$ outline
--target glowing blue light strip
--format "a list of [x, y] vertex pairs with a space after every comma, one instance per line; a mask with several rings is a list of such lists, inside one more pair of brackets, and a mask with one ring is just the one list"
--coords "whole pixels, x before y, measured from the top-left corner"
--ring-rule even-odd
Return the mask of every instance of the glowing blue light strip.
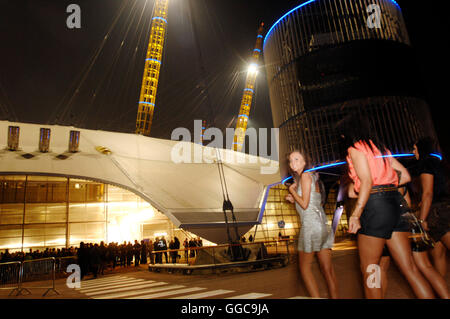
[[439, 158], [442, 162], [442, 155], [434, 153], [431, 153], [430, 156], [433, 156]]
[[151, 61], [156, 62], [160, 64], [162, 64], [162, 62], [158, 60], [150, 58], [146, 59], [146, 61]]
[[254, 93], [254, 90], [249, 88], [245, 88], [244, 91], [252, 91], [250, 92]]
[[242, 147], [243, 144], [242, 143], [234, 142], [233, 141], [233, 146], [234, 144], [241, 145]]
[[312, 168], [305, 171], [305, 172], [309, 172], [318, 170], [331, 167], [339, 166], [347, 163], [345, 162], [336, 162], [338, 163], [334, 163], [325, 165]]
[[[347, 163], [348, 162], [336, 162], [338, 163], [333, 163], [320, 166], [305, 170], [305, 172], [309, 172], [323, 169], [327, 168], [332, 167], [343, 165]], [[406, 153], [404, 154], [400, 154], [388, 155], [378, 156], [377, 158], [397, 157], [412, 157], [415, 155], [411, 153]], [[429, 155], [439, 158], [441, 161], [442, 159], [442, 155], [433, 153], [432, 153]], [[284, 180], [281, 182], [284, 183]]]
[[389, 155], [377, 156], [377, 158], [381, 158], [396, 157], [411, 157], [415, 155], [411, 153], [405, 153], [407, 154], [403, 154]]
[[263, 38], [263, 36], [262, 35], [258, 35], [257, 38]]
[[145, 104], [153, 106], [155, 106], [155, 104], [148, 102], [146, 102], [140, 101], [139, 104]]
[[294, 177], [291, 176], [287, 177], [281, 181], [281, 185], [282, 183], [284, 185], [286, 181], [290, 180], [288, 179], [294, 179], [292, 178]]
[[[316, 1], [317, 0], [312, 0], [305, 2], [294, 8], [288, 12], [275, 22], [272, 26], [267, 33], [265, 38], [264, 40], [264, 44], [263, 46], [265, 47], [266, 42], [268, 38], [275, 26], [279, 23], [290, 14], [295, 11], [299, 9], [304, 6]], [[395, 0], [391, 0], [391, 2], [395, 4], [399, 9], [400, 7]]]
[[246, 115], [242, 114], [242, 115], [237, 116], [240, 117], [246, 117], [247, 119], [250, 118]]
[[167, 20], [165, 18], [159, 17], [154, 17], [152, 20], [158, 19], [164, 21], [167, 25]]
[[252, 51], [256, 51], [261, 52], [261, 50], [259, 49], [255, 49]]

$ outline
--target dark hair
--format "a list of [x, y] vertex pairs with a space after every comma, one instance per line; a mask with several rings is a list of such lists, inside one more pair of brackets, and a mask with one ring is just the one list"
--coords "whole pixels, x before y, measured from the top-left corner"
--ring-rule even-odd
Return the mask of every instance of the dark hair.
[[305, 164], [304, 171], [310, 168], [311, 168], [311, 160], [309, 156], [304, 150], [300, 149], [295, 149], [286, 154], [286, 159], [288, 163], [288, 170], [292, 177], [298, 182], [299, 175], [298, 177], [297, 174], [297, 173], [292, 171], [289, 164], [289, 159], [290, 155], [297, 152], [301, 154], [305, 161]]
[[341, 139], [341, 156], [343, 160], [346, 157], [348, 148], [355, 145], [355, 143], [361, 141], [368, 145], [373, 152], [374, 150], [370, 142], [371, 141], [380, 152], [384, 155], [386, 155], [388, 151], [386, 147], [378, 138], [374, 130], [367, 117], [363, 116], [360, 114], [354, 114], [354, 113], [346, 116], [340, 121], [335, 125], [336, 132]]
[[430, 154], [436, 151], [436, 144], [434, 140], [430, 137], [423, 137], [415, 142], [414, 145], [416, 145], [419, 155], [419, 160], [423, 160], [427, 158]]

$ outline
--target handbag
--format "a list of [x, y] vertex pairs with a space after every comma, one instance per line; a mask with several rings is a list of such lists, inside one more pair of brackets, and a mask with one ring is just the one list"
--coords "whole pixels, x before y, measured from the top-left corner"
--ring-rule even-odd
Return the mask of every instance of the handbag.
[[422, 226], [422, 223], [418, 219], [415, 214], [409, 212], [402, 215], [408, 220], [410, 227], [411, 231], [411, 235], [409, 237], [411, 240], [411, 247], [413, 252], [421, 252], [426, 251], [433, 248], [435, 244], [433, 240]]

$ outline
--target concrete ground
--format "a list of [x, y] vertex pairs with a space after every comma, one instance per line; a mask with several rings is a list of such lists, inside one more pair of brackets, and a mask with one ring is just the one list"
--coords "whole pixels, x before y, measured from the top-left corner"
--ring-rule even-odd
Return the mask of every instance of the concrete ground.
[[[298, 271], [297, 256], [295, 255], [286, 267], [262, 271], [213, 274], [202, 275], [194, 273], [190, 275], [184, 275], [180, 273], [169, 273], [162, 271], [158, 273], [148, 271], [146, 266], [123, 268], [116, 268], [115, 272], [108, 270], [102, 278], [106, 278], [119, 275], [132, 278], [157, 281], [172, 284], [183, 285], [187, 287], [202, 287], [206, 289], [220, 289], [234, 291], [234, 295], [252, 293], [268, 294], [265, 298], [276, 299], [283, 299], [308, 295]], [[338, 281], [340, 298], [349, 299], [359, 299], [363, 298], [362, 280], [359, 268], [359, 260], [356, 248], [352, 242], [345, 242], [336, 245], [333, 251], [333, 261]], [[46, 297], [41, 296], [47, 289], [32, 287], [49, 285], [49, 282], [41, 282], [27, 283], [23, 285], [32, 291], [32, 295], [8, 296], [10, 290], [0, 290], [0, 298], [5, 299], [84, 299], [89, 297], [79, 291], [66, 287], [66, 279], [62, 278], [56, 280], [56, 289], [60, 294], [56, 294], [50, 291]], [[389, 284], [386, 299], [411, 299], [415, 298], [408, 284], [392, 262], [388, 272]], [[317, 264], [315, 264], [314, 271], [321, 293], [321, 297], [328, 298], [326, 286]], [[450, 288], [450, 271], [445, 278]], [[91, 281], [93, 276], [88, 276], [82, 283]], [[216, 296], [210, 298], [226, 298], [227, 296]]]

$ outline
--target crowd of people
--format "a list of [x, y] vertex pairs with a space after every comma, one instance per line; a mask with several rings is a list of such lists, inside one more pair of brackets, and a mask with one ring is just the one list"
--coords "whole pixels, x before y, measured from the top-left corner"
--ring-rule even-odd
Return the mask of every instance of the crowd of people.
[[[437, 296], [446, 300], [450, 297], [448, 288], [444, 278], [446, 274], [446, 252], [450, 247], [450, 197], [443, 167], [436, 154], [435, 142], [429, 137], [415, 141], [411, 146], [416, 159], [415, 163], [407, 168], [399, 162], [376, 135], [367, 118], [352, 113], [335, 126], [337, 135], [341, 137], [342, 149], [347, 160], [346, 171], [341, 180], [349, 199], [353, 198], [354, 205], [347, 213], [349, 217], [349, 233], [356, 235], [365, 295], [368, 298], [384, 298], [387, 292], [388, 278], [387, 273], [390, 257], [394, 260], [400, 271], [407, 281], [417, 298], [433, 298]], [[298, 241], [299, 269], [307, 290], [312, 297], [320, 297], [318, 286], [312, 272], [313, 258], [317, 255], [321, 271], [328, 286], [329, 298], [339, 298], [336, 274], [333, 265], [331, 251], [334, 239], [331, 228], [328, 224], [322, 205], [318, 174], [307, 170], [311, 168], [308, 153], [303, 150], [295, 150], [290, 153], [287, 158], [294, 181], [290, 186], [286, 200], [295, 204], [301, 220], [301, 227]]]
[[15, 261], [23, 261], [44, 258], [53, 257], [57, 258], [64, 257], [75, 256], [77, 252], [77, 249], [72, 246], [69, 248], [47, 248], [41, 252], [39, 249], [32, 251], [34, 250], [30, 248], [28, 252], [17, 251], [10, 254], [9, 249], [5, 249], [5, 252], [0, 253], [0, 263], [10, 262]]
[[[154, 264], [163, 263], [163, 255], [165, 263], [178, 263], [182, 257], [179, 250], [181, 246], [179, 239], [175, 237], [168, 242], [163, 235], [154, 239], [130, 242], [124, 242], [121, 244], [114, 242], [106, 244], [103, 241], [99, 243], [89, 243], [81, 242], [79, 247], [61, 248], [47, 248], [43, 251], [30, 249], [28, 252], [19, 251], [11, 253], [7, 249], [0, 254], [0, 263], [15, 261], [22, 261], [52, 257], [58, 258], [63, 257], [76, 257], [81, 271], [81, 279], [89, 273], [96, 277], [101, 274], [108, 268], [113, 270], [117, 267], [129, 267], [133, 265], [137, 267], [142, 264]], [[195, 248], [203, 246], [202, 240], [198, 237], [188, 240], [187, 237], [183, 243], [184, 256], [186, 263], [190, 257], [196, 257], [196, 252]]]

